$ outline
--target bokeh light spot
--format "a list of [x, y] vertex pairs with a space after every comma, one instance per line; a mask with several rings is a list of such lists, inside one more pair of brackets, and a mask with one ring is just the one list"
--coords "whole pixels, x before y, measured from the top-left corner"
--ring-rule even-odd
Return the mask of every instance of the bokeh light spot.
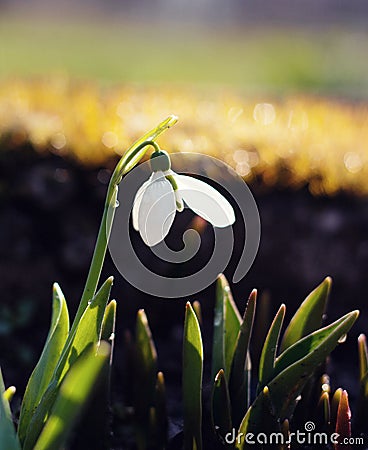
[[104, 133], [101, 140], [104, 145], [109, 148], [113, 148], [113, 147], [117, 146], [118, 142], [118, 138], [116, 134], [110, 131], [108, 131]]
[[273, 105], [269, 103], [258, 103], [255, 107], [253, 113], [253, 117], [256, 122], [261, 124], [264, 125], [269, 125], [273, 123], [276, 117], [276, 114], [275, 109]]
[[347, 152], [344, 156], [344, 164], [347, 170], [352, 173], [357, 173], [362, 169], [363, 165], [361, 158], [357, 153], [351, 152]]

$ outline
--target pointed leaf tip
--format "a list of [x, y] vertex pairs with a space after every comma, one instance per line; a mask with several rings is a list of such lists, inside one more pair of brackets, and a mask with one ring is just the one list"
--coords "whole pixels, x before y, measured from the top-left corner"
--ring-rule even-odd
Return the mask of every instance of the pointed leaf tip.
[[274, 371], [277, 351], [279, 343], [280, 334], [284, 319], [285, 315], [286, 308], [285, 304], [281, 304], [270, 327], [263, 345], [262, 351], [259, 363], [259, 382], [257, 391], [260, 392], [262, 388], [265, 384], [270, 382], [274, 375]]
[[201, 427], [202, 419], [202, 387], [203, 365], [203, 345], [200, 327], [194, 311], [189, 302], [187, 302], [184, 326], [183, 353], [183, 373], [182, 378], [184, 421], [184, 450], [193, 449], [193, 439], [197, 450], [202, 450], [202, 431]]
[[137, 315], [138, 317], [146, 322], [147, 322], [147, 317], [144, 309], [139, 309], [137, 313]]
[[174, 125], [178, 122], [179, 118], [179, 117], [173, 114], [169, 116], [168, 115], [167, 122], [167, 126], [170, 127]]
[[330, 277], [326, 277], [319, 285], [308, 294], [295, 313], [285, 331], [280, 347], [282, 352], [305, 336], [315, 331], [321, 327], [323, 315], [327, 304], [330, 292], [332, 280]]
[[4, 398], [10, 403], [13, 397], [16, 392], [16, 388], [15, 386], [11, 386], [7, 388], [3, 394]]
[[10, 408], [5, 389], [3, 377], [0, 368], [0, 434], [0, 448], [8, 450], [22, 450], [14, 427]]
[[[338, 405], [336, 423], [336, 432], [339, 436], [339, 439], [344, 438], [351, 438], [351, 412], [348, 399], [348, 394], [346, 390], [343, 390], [341, 394], [340, 400]], [[346, 449], [348, 446], [337, 443], [335, 446], [335, 450]]]
[[222, 369], [221, 368], [217, 374], [216, 374], [215, 378], [215, 382], [216, 382], [224, 376], [224, 370]]
[[228, 432], [232, 429], [231, 406], [229, 392], [224, 370], [220, 369], [216, 375], [214, 384], [212, 392], [211, 405], [211, 417], [213, 430], [214, 430], [216, 435], [218, 435], [223, 439]]
[[164, 375], [162, 371], [159, 371], [157, 374], [157, 380], [159, 383], [160, 384], [164, 384]]

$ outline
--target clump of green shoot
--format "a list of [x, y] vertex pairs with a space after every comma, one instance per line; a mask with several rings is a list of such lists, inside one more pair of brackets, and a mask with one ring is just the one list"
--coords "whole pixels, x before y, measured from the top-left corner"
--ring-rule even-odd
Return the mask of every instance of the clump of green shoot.
[[[347, 392], [340, 389], [331, 394], [328, 375], [319, 376], [327, 357], [344, 338], [358, 317], [358, 311], [352, 311], [330, 324], [322, 326], [323, 316], [326, 309], [332, 280], [328, 277], [308, 295], [282, 333], [286, 308], [282, 304], [274, 318], [264, 340], [259, 360], [255, 365], [258, 369], [258, 381], [256, 391], [251, 390], [252, 365], [251, 358], [253, 325], [256, 313], [257, 291], [253, 290], [249, 297], [244, 313], [240, 314], [224, 275], [218, 277], [214, 319], [211, 377], [213, 383], [208, 416], [203, 414], [204, 406], [202, 381], [204, 356], [200, 324], [201, 320], [200, 306], [187, 304], [185, 318], [183, 348], [183, 416], [184, 422], [182, 442], [184, 450], [208, 449], [203, 435], [205, 426], [208, 442], [208, 417], [210, 417], [212, 432], [212, 445], [240, 450], [247, 448], [243, 436], [250, 435], [278, 433], [287, 438], [293, 430], [304, 426], [306, 416], [319, 428], [327, 433], [335, 432], [347, 437], [351, 436], [350, 411]], [[363, 343], [364, 339], [360, 337], [361, 381], [364, 390], [366, 381], [367, 353]], [[297, 409], [304, 404], [302, 414]], [[312, 392], [318, 393], [313, 397]]]

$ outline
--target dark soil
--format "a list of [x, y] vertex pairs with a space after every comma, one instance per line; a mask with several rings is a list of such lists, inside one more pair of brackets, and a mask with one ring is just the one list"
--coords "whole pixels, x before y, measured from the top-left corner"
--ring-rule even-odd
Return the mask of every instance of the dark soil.
[[[41, 155], [28, 148], [18, 151], [0, 151], [0, 362], [7, 385], [16, 384], [19, 395], [15, 402], [19, 401], [29, 375], [37, 360], [47, 334], [51, 309], [51, 288], [54, 281], [59, 282], [66, 296], [71, 314], [75, 312], [83, 288], [97, 233], [109, 176], [109, 168], [86, 169], [52, 154]], [[282, 301], [287, 307], [287, 318], [291, 317], [300, 302], [327, 275], [333, 276], [334, 283], [326, 321], [331, 321], [353, 309], [361, 309], [361, 317], [349, 335], [347, 342], [334, 352], [330, 365], [333, 388], [341, 387], [348, 389], [353, 406], [358, 386], [358, 373], [356, 339], [360, 332], [368, 332], [367, 284], [368, 256], [368, 199], [341, 194], [332, 198], [310, 196], [307, 188], [296, 191], [285, 189], [264, 190], [260, 184], [252, 187], [260, 211], [262, 230], [260, 249], [256, 261], [245, 279], [232, 289], [241, 312], [252, 288], [257, 287], [265, 303], [270, 298], [270, 319]], [[171, 418], [170, 434], [180, 431], [181, 406], [180, 402], [181, 346], [185, 299], [164, 300], [151, 297], [138, 291], [127, 283], [117, 271], [108, 256], [103, 273], [103, 278], [114, 274], [113, 296], [118, 302], [117, 336], [113, 377], [114, 395], [118, 403], [123, 401], [123, 389], [126, 370], [123, 365], [124, 357], [124, 330], [133, 328], [137, 309], [145, 308], [159, 354], [159, 368], [164, 372], [168, 394], [168, 406]], [[212, 286], [189, 300], [201, 300], [204, 319], [203, 331], [207, 367], [210, 360], [214, 291]], [[233, 273], [240, 244], [229, 267], [229, 276]], [[178, 220], [187, 223], [192, 217], [190, 212], [185, 212]], [[240, 224], [235, 233], [241, 235]], [[208, 384], [207, 370], [204, 380]]]

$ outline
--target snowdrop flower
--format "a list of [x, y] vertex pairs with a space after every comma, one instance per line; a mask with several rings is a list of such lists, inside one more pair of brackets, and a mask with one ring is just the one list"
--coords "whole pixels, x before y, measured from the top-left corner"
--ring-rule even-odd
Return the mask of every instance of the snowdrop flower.
[[140, 187], [135, 196], [132, 213], [132, 220], [134, 229], [139, 232], [144, 242], [149, 246], [154, 246], [164, 240], [172, 225], [177, 211], [181, 212], [184, 208], [184, 204], [215, 227], [223, 228], [233, 224], [235, 220], [234, 210], [228, 201], [215, 189], [206, 183], [192, 177], [177, 174], [171, 170], [171, 164], [169, 156], [165, 151], [155, 151], [152, 155], [150, 160], [153, 173], [147, 181]]

